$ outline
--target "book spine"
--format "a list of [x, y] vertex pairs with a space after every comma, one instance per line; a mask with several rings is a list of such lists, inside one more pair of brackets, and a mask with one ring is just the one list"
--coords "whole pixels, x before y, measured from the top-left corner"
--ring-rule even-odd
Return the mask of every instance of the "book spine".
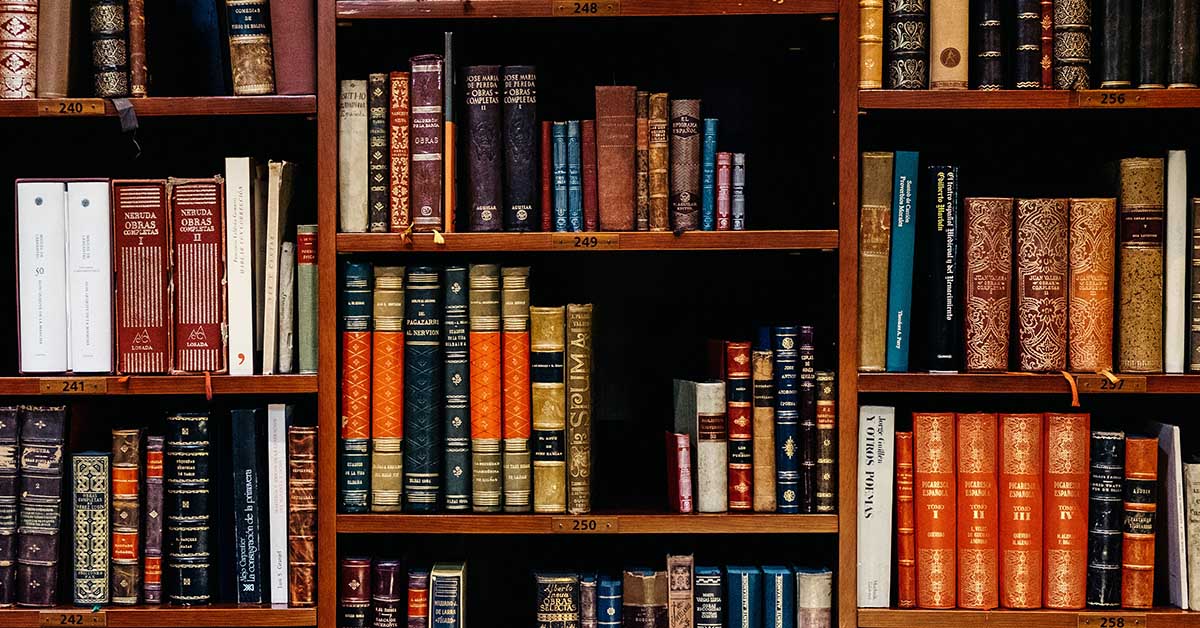
[[576, 120], [570, 120], [566, 124], [567, 168], [567, 189], [568, 231], [579, 232], [584, 230], [582, 167], [582, 155], [580, 121]]
[[210, 180], [173, 180], [169, 182], [172, 209], [173, 241], [174, 334], [175, 346], [174, 371], [222, 373], [227, 370], [225, 279], [223, 180], [218, 177]]
[[396, 560], [376, 560], [373, 565], [372, 582], [372, 628], [398, 628], [406, 618], [401, 612], [406, 592], [404, 579], [405, 575], [401, 569], [400, 562]]
[[1134, 373], [1161, 372], [1163, 368], [1163, 269], [1164, 263], [1163, 160], [1159, 158], [1133, 158], [1120, 160], [1118, 283], [1121, 296], [1118, 308], [1118, 367], [1120, 371]]
[[405, 296], [404, 393], [403, 455], [405, 511], [417, 513], [436, 511], [443, 488], [440, 484], [443, 448], [442, 412], [443, 392], [442, 370], [444, 357], [442, 332], [443, 316], [442, 288], [438, 268], [420, 266], [406, 268]]
[[1042, 56], [1041, 33], [1041, 0], [1016, 0], [1016, 33], [1013, 72], [1013, 86], [1017, 89], [1037, 89], [1042, 87], [1041, 80], [1042, 75], [1041, 62]]
[[445, 494], [444, 505], [447, 511], [468, 511], [471, 507], [470, 503], [472, 483], [471, 475], [470, 374], [468, 267], [462, 266], [449, 266], [444, 269], [444, 346], [445, 364], [443, 372], [444, 401], [443, 414], [444, 445], [443, 484]]
[[366, 232], [368, 228], [368, 95], [367, 80], [341, 80], [340, 85], [338, 116], [338, 140], [339, 228], [340, 232]]
[[1012, 240], [1013, 198], [968, 198], [965, 202], [966, 225], [965, 240], [965, 280], [964, 325], [965, 367], [967, 371], [1004, 371], [1008, 366], [1012, 265]]
[[541, 149], [539, 155], [541, 162], [541, 189], [540, 224], [542, 233], [552, 231], [552, 215], [555, 202], [553, 191], [553, 182], [555, 174], [553, 166], [553, 123], [549, 121], [541, 121]]
[[697, 628], [724, 628], [724, 585], [721, 567], [714, 567], [696, 566], [694, 574], [694, 617], [693, 625]]
[[592, 432], [592, 375], [593, 349], [592, 304], [569, 304], [566, 311], [567, 321], [566, 341], [567, 415], [566, 435], [567, 461], [567, 511], [573, 514], [584, 514], [591, 511]]
[[429, 572], [424, 570], [410, 570], [408, 574], [407, 599], [407, 628], [429, 628]]
[[1003, 13], [1000, 0], [981, 0], [975, 9], [976, 28], [975, 41], [972, 42], [974, 51], [974, 88], [981, 90], [999, 90], [1005, 87], [1004, 74]]
[[1134, 23], [1133, 0], [1100, 0], [1098, 9], [1101, 37], [1098, 43], [1101, 50], [1101, 67], [1100, 88], [1127, 88], [1132, 86], [1133, 34]]
[[1185, 293], [1187, 266], [1187, 153], [1183, 150], [1170, 150], [1167, 155], [1166, 172], [1165, 252], [1164, 329], [1164, 369], [1166, 373], [1180, 374], [1184, 372], [1184, 358], [1186, 342], [1186, 313], [1187, 297]]
[[928, 323], [928, 350], [927, 363], [931, 371], [954, 371], [961, 367], [961, 312], [962, 274], [960, 268], [959, 240], [961, 236], [961, 207], [958, 166], [934, 166], [928, 167], [931, 196], [931, 226], [928, 250], [935, 263], [930, 265], [926, 279], [930, 297]]
[[732, 628], [758, 628], [764, 625], [762, 616], [763, 610], [761, 585], [762, 573], [758, 567], [731, 566], [727, 568], [727, 594], [726, 598], [727, 614], [727, 627]]
[[1185, 88], [1197, 86], [1196, 72], [1198, 46], [1197, 37], [1197, 29], [1191, 25], [1196, 24], [1198, 7], [1196, 0], [1171, 0], [1169, 7], [1170, 13], [1168, 22], [1170, 29], [1168, 48], [1168, 88]]
[[795, 576], [791, 569], [785, 566], [762, 566], [764, 587], [763, 594], [763, 628], [795, 628], [797, 618], [795, 608], [796, 597], [795, 586]]
[[73, 497], [72, 506], [74, 525], [73, 603], [77, 605], [101, 605], [109, 603], [110, 563], [110, 469], [111, 453], [93, 453], [72, 454], [72, 475]]
[[287, 426], [288, 502], [288, 558], [287, 562], [288, 578], [288, 605], [293, 606], [311, 606], [315, 604], [316, 564], [316, 513], [317, 509], [316, 492], [316, 446], [317, 432], [315, 427], [297, 426]]
[[732, 230], [740, 231], [745, 230], [745, 186], [746, 166], [744, 153], [732, 153], [730, 218]]
[[1125, 445], [1124, 509], [1123, 522], [1121, 606], [1127, 608], [1147, 608], [1152, 607], [1154, 588], [1155, 531], [1158, 486], [1157, 477], [1158, 438], [1127, 437]]
[[1164, 43], [1167, 37], [1167, 0], [1142, 0], [1139, 7], [1139, 20], [1137, 84], [1138, 89], [1155, 88], [1164, 88], [1166, 83], [1166, 53]]
[[472, 469], [472, 507], [475, 512], [497, 512], [501, 510], [502, 488], [502, 468], [501, 455], [503, 392], [500, 287], [500, 267], [489, 264], [475, 264], [470, 266], [469, 305], [470, 353], [470, 417]]
[[599, 192], [599, 229], [606, 231], [632, 231], [635, 225], [635, 199], [637, 190], [635, 178], [635, 167], [637, 139], [637, 94], [634, 86], [597, 86], [595, 90], [596, 140]]
[[923, 0], [889, 0], [886, 4], [887, 17], [883, 24], [887, 32], [887, 89], [928, 89], [928, 67], [929, 59], [928, 38], [929, 4]]
[[372, 340], [371, 323], [373, 302], [371, 290], [372, 268], [369, 263], [349, 262], [344, 265], [341, 309], [342, 345], [340, 461], [339, 506], [341, 512], [359, 513], [368, 511], [368, 496], [370, 492], [369, 451], [371, 400], [371, 382]]
[[727, 342], [724, 348], [726, 353], [725, 372], [727, 399], [728, 473], [728, 506], [731, 511], [752, 511], [753, 477], [753, 444], [750, 342]]
[[371, 560], [367, 558], [342, 558], [340, 567], [338, 628], [366, 628], [371, 625]]
[[111, 372], [113, 367], [112, 350], [112, 294], [111, 205], [109, 201], [109, 183], [105, 181], [68, 182], [66, 191], [67, 239], [66, 243], [68, 280], [69, 366], [73, 372]]
[[15, 601], [15, 541], [17, 533], [18, 474], [19, 447], [17, 438], [19, 423], [18, 407], [13, 406], [0, 407], [0, 608], [12, 607]]
[[276, 93], [283, 95], [302, 95], [315, 93], [316, 74], [315, 51], [316, 46], [314, 7], [304, 3], [288, 2], [284, 0], [271, 0], [270, 9], [271, 29]]
[[210, 507], [209, 418], [208, 414], [181, 414], [167, 417], [167, 433], [164, 461], [166, 486], [165, 519], [167, 562], [165, 576], [168, 603], [181, 606], [206, 605], [211, 602], [210, 579], [212, 560], [210, 540], [211, 522]]
[[624, 589], [622, 617], [624, 626], [644, 628], [665, 628], [669, 626], [668, 611], [668, 592], [667, 573], [647, 570], [624, 571]]
[[[0, 50], [7, 62], [0, 67], [0, 98], [7, 99], [31, 98], [40, 95], [37, 70], [39, 63], [39, 3], [35, 0], [23, 0], [6, 4], [0, 14], [4, 22], [8, 25], [0, 36]], [[66, 70], [62, 70], [63, 82], [65, 83]], [[65, 86], [61, 96], [65, 96]], [[121, 18], [123, 24], [124, 14]]]
[[[28, 59], [29, 41], [34, 41], [36, 48], [36, 63], [22, 68], [20, 72], [13, 72], [7, 68], [0, 69], [0, 77], [2, 85], [17, 85], [18, 95], [9, 96], [0, 92], [1, 97], [12, 98], [29, 97], [27, 79], [36, 76], [35, 92], [38, 98], [63, 98], [67, 97], [68, 77], [71, 61], [72, 0], [42, 0], [33, 4], [37, 14], [37, 33], [30, 31], [28, 36], [34, 39], [16, 39], [18, 55]], [[17, 14], [23, 21], [29, 9], [22, 6]], [[131, 31], [136, 28], [131, 15]]]
[[717, 152], [715, 159], [715, 187], [714, 196], [715, 212], [717, 216], [724, 216], [728, 224], [731, 224], [732, 214], [732, 164], [733, 154], [728, 152]]
[[[1183, 468], [1184, 496], [1184, 509], [1186, 521], [1187, 590], [1188, 594], [1188, 607], [1193, 610], [1200, 609], [1200, 463], [1184, 463]], [[1091, 571], [1089, 566], [1089, 577]]]
[[817, 422], [817, 401], [815, 359], [815, 350], [813, 338], [813, 328], [809, 326], [799, 326], [798, 342], [800, 415], [798, 425], [799, 459], [799, 511], [807, 514], [816, 513]]
[[[504, 225], [508, 230], [522, 232], [536, 230], [538, 199], [538, 172], [537, 135], [539, 128], [537, 121], [537, 76], [535, 66], [520, 65], [503, 67], [503, 86], [504, 206]], [[542, 208], [548, 208], [549, 204], [543, 203]]]
[[[92, 71], [94, 95], [101, 98], [116, 98], [129, 96], [129, 70], [127, 46], [128, 36], [126, 17], [127, 9], [126, 2], [119, 0], [91, 0], [89, 13], [92, 48]], [[36, 5], [27, 14], [31, 27], [28, 41], [24, 37], [6, 44], [6, 48], [28, 55], [27, 66], [32, 76], [36, 62]], [[25, 83], [16, 97], [32, 97], [37, 78], [19, 73], [12, 78], [23, 79]], [[18, 10], [11, 13], [9, 19], [20, 20], [22, 3], [14, 5]], [[13, 27], [5, 32], [22, 32], [20, 28]], [[5, 85], [14, 85], [16, 81], [10, 83], [6, 81]]]
[[1000, 560], [999, 579], [1000, 606], [1012, 609], [1039, 608], [1042, 604], [1042, 529], [1043, 495], [1042, 491], [1043, 417], [1039, 414], [1003, 414], [998, 417], [1000, 438], [998, 477], [999, 539]]
[[388, 140], [389, 156], [389, 230], [393, 232], [405, 232], [411, 223], [410, 170], [411, 147], [410, 143], [410, 72], [391, 72], [388, 77], [389, 89], [389, 107], [388, 114], [389, 136]]
[[836, 458], [836, 391], [833, 371], [821, 371], [816, 373], [816, 448], [815, 511], [819, 513], [832, 513], [836, 511], [837, 495]]
[[580, 587], [580, 628], [598, 628], [597, 601], [597, 576], [594, 574], [583, 574], [579, 577]]
[[789, 326], [774, 328], [772, 333], [773, 371], [775, 386], [775, 449], [776, 487], [776, 511], [782, 513], [800, 513], [799, 490], [799, 473], [800, 370], [798, 344], [798, 328]]
[[458, 79], [453, 58], [453, 31], [443, 31], [443, 61], [441, 65], [445, 83], [441, 95], [443, 107], [442, 111], [444, 124], [443, 130], [442, 147], [444, 151], [442, 180], [443, 186], [444, 214], [442, 225], [446, 232], [454, 232], [456, 228], [456, 214], [458, 205], [457, 192], [458, 183], [457, 176], [458, 161], [456, 136], [457, 132], [457, 118], [455, 113], [456, 87]]
[[535, 573], [536, 601], [535, 624], [536, 628], [579, 628], [581, 624], [581, 600], [580, 579], [577, 574], [567, 574], [555, 573], [549, 574]]
[[503, 156], [502, 132], [504, 128], [501, 115], [501, 66], [495, 65], [465, 66], [467, 146], [470, 210], [469, 231], [491, 232], [503, 230], [501, 169]]
[[1089, 479], [1088, 457], [1090, 430], [1090, 416], [1086, 414], [1050, 414], [1045, 417], [1045, 449], [1044, 512], [1052, 515], [1044, 518], [1044, 576], [1043, 587], [1044, 603], [1047, 608], [1066, 609], [1084, 609], [1086, 596], [1088, 509], [1087, 490]]
[[916, 566], [913, 455], [913, 432], [895, 432], [895, 480], [897, 563], [897, 607], [902, 608], [916, 608]]
[[635, 229], [639, 231], [649, 231], [650, 200], [649, 165], [649, 109], [650, 93], [645, 91], [638, 91], [634, 94], [636, 99], [635, 108], [635, 166], [636, 186]]
[[1188, 372], [1200, 372], [1200, 198], [1192, 198], [1189, 268], [1188, 272], [1189, 296]]
[[918, 200], [916, 179], [918, 166], [918, 154], [910, 151], [896, 151], [894, 161], [893, 208], [891, 234], [892, 242], [890, 254], [888, 292], [888, 320], [886, 358], [886, 371], [891, 372], [907, 372], [909, 368], [909, 345], [911, 333], [912, 281], [916, 226], [914, 222]]
[[19, 317], [18, 321], [20, 352], [19, 367], [21, 372], [62, 372], [70, 369], [70, 361], [67, 292], [67, 218], [65, 186], [60, 182], [18, 181], [17, 186], [17, 253], [19, 296]]
[[957, 513], [958, 605], [963, 608], [988, 610], [998, 607], [998, 563], [997, 540], [998, 535], [996, 473], [997, 422], [995, 414], [974, 413], [957, 415]]
[[[229, 57], [234, 95], [261, 95], [274, 93], [275, 89], [271, 32], [268, 17], [268, 0], [228, 0], [225, 4], [227, 18]], [[133, 96], [145, 96], [145, 69], [143, 56], [141, 63], [141, 93], [134, 92]], [[131, 70], [136, 74], [139, 70], [131, 58]], [[133, 27], [131, 22], [129, 32], [132, 45]]]
[[914, 464], [914, 506], [916, 514], [915, 550], [917, 559], [917, 607], [926, 609], [955, 608], [956, 590], [955, 497], [956, 493], [955, 458], [955, 416], [951, 413], [913, 413]]
[[171, 325], [168, 272], [170, 256], [166, 184], [162, 181], [113, 181], [116, 296], [118, 371], [125, 374], [142, 374], [165, 373], [170, 369]]
[[930, 89], [968, 89], [967, 75], [968, 65], [963, 58], [968, 51], [969, 15], [968, 2], [964, 0], [930, 0], [930, 44], [931, 56]]
[[51, 607], [57, 603], [58, 564], [61, 515], [66, 406], [21, 406], [19, 411], [20, 437], [16, 568], [17, 572], [16, 605], [26, 607]]
[[[465, 597], [465, 568], [463, 563], [455, 564], [435, 564], [430, 575], [429, 589], [430, 625], [444, 626], [448, 628], [463, 628], [464, 621], [463, 614], [465, 610], [463, 604]], [[576, 592], [575, 600], [579, 600]]]
[[502, 314], [503, 336], [503, 447], [503, 503], [505, 512], [526, 512], [530, 511], [531, 483], [531, 457], [529, 440], [531, 436], [530, 337], [530, 316], [529, 267], [506, 267], [501, 269]]
[[699, 210], [701, 150], [700, 100], [673, 100], [669, 103], [671, 108], [670, 127], [670, 203], [672, 228], [678, 231], [699, 229]]
[[112, 535], [111, 550], [112, 566], [111, 597], [113, 604], [132, 605], [138, 603], [141, 584], [140, 571], [140, 492], [141, 430], [112, 430], [112, 513], [111, 517]]
[[797, 615], [797, 625], [809, 628], [830, 628], [833, 624], [832, 620], [833, 574], [831, 569], [796, 569]]
[[317, 311], [318, 293], [317, 238], [316, 225], [297, 225], [296, 245], [297, 269], [296, 267], [299, 371], [302, 374], [313, 374], [317, 373], [318, 341], [317, 335], [318, 321]]
[[694, 557], [690, 555], [668, 555], [666, 561], [668, 580], [667, 608], [668, 624], [669, 628], [691, 628], [694, 617]]
[[1018, 342], [1017, 350], [1019, 370], [1037, 372], [1057, 371], [1066, 368], [1067, 332], [1068, 212], [1066, 199], [1018, 199], [1015, 218], [1016, 262], [1016, 302]]
[[1059, 89], [1088, 89], [1090, 84], [1091, 46], [1091, 0], [1053, 0], [1053, 26], [1054, 48], [1053, 68], [1054, 88]]
[[259, 459], [260, 451], [265, 451], [258, 428], [260, 413], [255, 409], [232, 409], [231, 414], [231, 425], [234, 532], [235, 545], [233, 549], [237, 589], [237, 603], [242, 604], [261, 604], [266, 600], [262, 569], [265, 564], [263, 541], [262, 499], [265, 495], [265, 482], [261, 476], [263, 465]]
[[443, 59], [441, 55], [431, 54], [411, 58], [411, 163], [411, 207], [412, 228], [416, 231], [430, 231], [444, 229], [445, 215], [443, 208], [443, 160], [444, 140], [444, 86]]
[[718, 130], [718, 119], [706, 117], [703, 121], [703, 135], [701, 157], [701, 182], [700, 186], [701, 200], [701, 207], [700, 211], [701, 221], [700, 229], [705, 231], [722, 230], [729, 230], [730, 224], [729, 213], [724, 213], [724, 222], [718, 214], [715, 199], [716, 171], [716, 154]]
[[870, 152], [862, 154], [861, 165], [862, 172], [860, 202], [858, 297], [859, 307], [858, 324], [859, 370], [866, 372], [884, 371], [886, 367], [886, 346], [888, 282], [892, 206], [891, 208], [894, 153]]
[[858, 38], [859, 46], [859, 89], [879, 89], [883, 87], [882, 73], [883, 63], [883, 29], [884, 25], [883, 0], [858, 0], [860, 29]]
[[696, 477], [696, 511], [702, 513], [724, 512], [728, 510], [728, 441], [726, 411], [726, 384], [722, 381], [692, 383], [688, 390], [694, 390], [694, 398], [690, 394], [687, 401], [694, 404], [694, 414], [689, 410], [688, 414], [695, 423], [689, 435], [694, 434], [695, 438], [689, 438], [690, 444], [695, 451], [694, 473]]
[[148, 436], [146, 440], [146, 477], [145, 481], [146, 499], [142, 524], [142, 530], [144, 535], [143, 584], [142, 598], [145, 604], [157, 604], [161, 602], [162, 580], [162, 528], [164, 491], [163, 472], [164, 440], [162, 436]]
[[1069, 199], [1069, 225], [1068, 330], [1068, 368], [1073, 371], [1086, 371], [1095, 372], [1113, 368], [1113, 294], [1116, 211], [1115, 199]]
[[255, 375], [255, 262], [257, 257], [254, 238], [253, 181], [253, 161], [248, 157], [228, 157], [225, 161], [225, 232], [227, 267], [228, 362], [230, 375]]
[[390, 179], [388, 171], [391, 157], [388, 145], [390, 130], [388, 117], [390, 106], [390, 89], [388, 73], [372, 73], [368, 75], [368, 92], [367, 97], [368, 119], [367, 144], [367, 170], [368, 232], [387, 232], [390, 228]]
[[776, 487], [774, 422], [775, 418], [775, 396], [773, 366], [773, 354], [771, 349], [769, 328], [762, 328], [751, 353], [752, 377], [752, 428], [753, 448], [752, 452], [753, 470], [752, 492], [753, 496], [753, 509], [758, 512], [774, 512], [776, 508]]
[[602, 628], [620, 628], [622, 624], [622, 584], [620, 580], [600, 577], [597, 586], [597, 627]]
[[1040, 0], [1040, 23], [1041, 55], [1040, 59], [1041, 77], [1039, 82], [1042, 89], [1053, 89], [1053, 0]]
[[1100, 608], [1120, 607], [1121, 602], [1121, 562], [1123, 519], [1123, 476], [1125, 464], [1125, 436], [1123, 432], [1093, 431], [1090, 438], [1090, 470], [1087, 587], [1086, 603], [1089, 607]]
[[583, 218], [585, 231], [598, 231], [599, 218], [598, 214], [599, 210], [596, 153], [596, 128], [594, 120], [584, 120], [580, 122], [581, 132], [581, 163]]
[[670, 102], [667, 93], [654, 93], [649, 96], [648, 127], [648, 155], [649, 163], [648, 172], [649, 194], [649, 230], [654, 231], [670, 230], [669, 193], [669, 176], [671, 164], [669, 139]]
[[687, 514], [693, 512], [693, 476], [691, 466], [692, 453], [689, 434], [683, 433], [673, 433], [666, 433], [668, 484], [668, 507], [673, 512]]
[[570, 231], [569, 222], [569, 214], [568, 177], [567, 122], [553, 122], [553, 129], [553, 211], [553, 231], [558, 232]]
[[[266, 408], [266, 461], [267, 513], [264, 517], [267, 525], [267, 563], [264, 568], [270, 604], [285, 604], [288, 599], [288, 576], [287, 572], [288, 550], [288, 520], [287, 451], [288, 443], [287, 428], [292, 412], [292, 405], [271, 402]], [[361, 466], [363, 477], [367, 473], [364, 460]]]

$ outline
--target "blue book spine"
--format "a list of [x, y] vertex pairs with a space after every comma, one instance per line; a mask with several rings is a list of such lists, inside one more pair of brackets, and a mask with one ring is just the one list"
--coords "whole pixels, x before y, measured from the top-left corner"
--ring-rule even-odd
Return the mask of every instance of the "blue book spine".
[[444, 293], [444, 350], [445, 358], [444, 379], [444, 450], [443, 483], [445, 490], [445, 509], [449, 511], [465, 511], [470, 509], [471, 487], [469, 381], [469, 354], [468, 275], [466, 266], [452, 266], [445, 269]]
[[761, 580], [762, 572], [758, 567], [730, 566], [726, 568], [727, 578], [727, 628], [762, 628], [761, 614], [762, 610]]
[[798, 433], [800, 409], [799, 405], [799, 385], [798, 326], [780, 326], [773, 329], [772, 345], [773, 353], [773, 374], [775, 381], [775, 436], [777, 513], [798, 513], [800, 502], [798, 493], [799, 483], [799, 450]]
[[261, 604], [264, 600], [263, 572], [263, 538], [265, 490], [259, 490], [263, 486], [259, 456], [262, 441], [258, 427], [261, 417], [258, 409], [232, 409], [231, 414], [231, 463], [233, 475], [233, 508], [235, 525], [234, 566], [237, 579], [237, 603], [242, 604]]
[[796, 586], [795, 577], [791, 569], [785, 566], [763, 566], [763, 628], [796, 628], [796, 614], [795, 610], [796, 596]]
[[896, 151], [894, 165], [892, 244], [889, 265], [890, 273], [888, 283], [889, 340], [886, 355], [886, 371], [891, 372], [907, 372], [909, 368], [909, 343], [911, 332], [911, 312], [913, 268], [916, 223], [918, 153], [911, 151]]
[[429, 599], [429, 626], [436, 628], [460, 628], [463, 624], [463, 611], [462, 607], [464, 582], [462, 570], [452, 574], [439, 573], [436, 564], [431, 577]]
[[622, 582], [618, 579], [603, 576], [599, 578], [597, 589], [597, 624], [599, 628], [622, 628], [622, 605], [623, 599]]
[[440, 490], [441, 462], [443, 449], [441, 412], [443, 351], [442, 342], [443, 307], [438, 269], [431, 267], [411, 267], [407, 269], [405, 299], [404, 396], [404, 494], [406, 511], [416, 513], [433, 512], [437, 509]]
[[712, 231], [716, 229], [715, 218], [715, 179], [718, 125], [718, 119], [712, 118], [704, 118], [701, 173], [701, 230]]
[[[370, 490], [370, 468], [369, 437], [357, 438], [342, 438], [339, 442], [340, 468], [339, 499], [341, 511], [347, 513], [364, 513], [369, 510], [368, 497]], [[371, 289], [373, 268], [369, 262], [346, 262], [343, 271], [343, 283], [341, 307], [341, 324], [344, 337], [348, 334], [364, 334], [368, 337], [365, 344], [369, 347], [372, 325], [373, 297]], [[369, 436], [369, 430], [362, 433]]]
[[569, 230], [573, 232], [582, 232], [584, 226], [582, 192], [582, 155], [580, 122], [576, 120], [567, 121], [566, 139], [567, 151], [567, 186]]
[[554, 200], [553, 215], [554, 219], [553, 230], [557, 232], [565, 232], [569, 230], [568, 219], [568, 187], [567, 126], [567, 122], [554, 122], [552, 127], [553, 177], [553, 186]]
[[694, 573], [694, 628], [724, 628], [724, 586], [722, 572], [719, 567], [697, 566]]

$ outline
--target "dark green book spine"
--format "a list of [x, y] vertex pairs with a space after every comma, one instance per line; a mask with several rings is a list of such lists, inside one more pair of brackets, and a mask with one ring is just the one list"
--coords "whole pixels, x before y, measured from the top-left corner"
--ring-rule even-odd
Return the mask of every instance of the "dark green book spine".
[[444, 426], [445, 434], [443, 483], [445, 487], [445, 509], [452, 511], [470, 510], [472, 480], [471, 471], [471, 454], [469, 351], [469, 284], [467, 268], [462, 266], [452, 266], [445, 269], [444, 293], [444, 344], [445, 358], [444, 381]]
[[433, 512], [437, 509], [441, 487], [443, 440], [441, 404], [443, 400], [442, 389], [443, 348], [442, 343], [443, 304], [438, 269], [431, 267], [408, 267], [406, 281], [404, 411], [404, 481], [405, 511], [417, 513]]

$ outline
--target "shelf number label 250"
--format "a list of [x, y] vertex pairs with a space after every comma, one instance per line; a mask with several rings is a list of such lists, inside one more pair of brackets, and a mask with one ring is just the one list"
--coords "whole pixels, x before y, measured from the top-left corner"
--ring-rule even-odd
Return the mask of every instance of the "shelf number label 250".
[[1147, 628], [1146, 615], [1139, 613], [1079, 613], [1077, 621], [1077, 628]]
[[553, 532], [558, 533], [577, 534], [614, 533], [619, 531], [618, 519], [614, 517], [554, 517], [551, 527]]
[[102, 611], [90, 612], [82, 612], [41, 611], [39, 615], [39, 626], [44, 627], [83, 627], [98, 627], [107, 626], [106, 612]]
[[552, 10], [553, 16], [574, 16], [578, 17], [601, 16], [615, 16], [621, 13], [620, 0], [579, 1], [573, 0], [554, 0]]

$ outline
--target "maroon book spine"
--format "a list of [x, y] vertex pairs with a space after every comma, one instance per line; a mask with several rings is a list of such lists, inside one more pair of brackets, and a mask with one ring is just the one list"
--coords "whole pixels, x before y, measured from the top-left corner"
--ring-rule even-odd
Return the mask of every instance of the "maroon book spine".
[[541, 182], [542, 186], [541, 203], [541, 231], [546, 232], [552, 231], [552, 209], [553, 205], [552, 186], [552, 131], [553, 125], [552, 121], [541, 121], [541, 149], [540, 153], [541, 165]]
[[1041, 41], [1042, 45], [1041, 64], [1042, 73], [1041, 84], [1041, 89], [1053, 89], [1054, 85], [1053, 80], [1053, 0], [1041, 0], [1040, 4], [1041, 10]]
[[732, 152], [718, 152], [716, 156], [716, 179], [715, 202], [716, 226], [717, 230], [729, 230], [731, 225], [731, 190]]
[[693, 512], [691, 461], [690, 442], [688, 434], [666, 432], [666, 438], [668, 465], [668, 508], [676, 512], [687, 514]]
[[582, 174], [584, 225], [585, 231], [596, 231], [598, 227], [598, 203], [595, 120], [582, 120], [581, 124]]
[[411, 126], [410, 140], [411, 213], [413, 231], [444, 230], [443, 195], [443, 112], [444, 92], [442, 55], [429, 54], [411, 58], [410, 122]]
[[165, 180], [121, 180], [112, 182], [114, 215], [114, 269], [116, 281], [116, 302], [118, 371], [127, 374], [146, 374], [165, 373], [170, 370], [171, 346], [170, 306], [168, 284], [170, 249], [170, 233], [167, 209], [167, 185]]
[[269, 5], [271, 42], [274, 55], [274, 69], [276, 92], [281, 95], [300, 95], [315, 94], [315, 36], [314, 3], [308, 0], [271, 0]]
[[171, 199], [174, 272], [174, 372], [225, 372], [226, 338], [222, 331], [226, 323], [225, 291], [223, 287], [224, 273], [223, 181], [221, 176], [209, 179], [173, 179], [169, 182]]

